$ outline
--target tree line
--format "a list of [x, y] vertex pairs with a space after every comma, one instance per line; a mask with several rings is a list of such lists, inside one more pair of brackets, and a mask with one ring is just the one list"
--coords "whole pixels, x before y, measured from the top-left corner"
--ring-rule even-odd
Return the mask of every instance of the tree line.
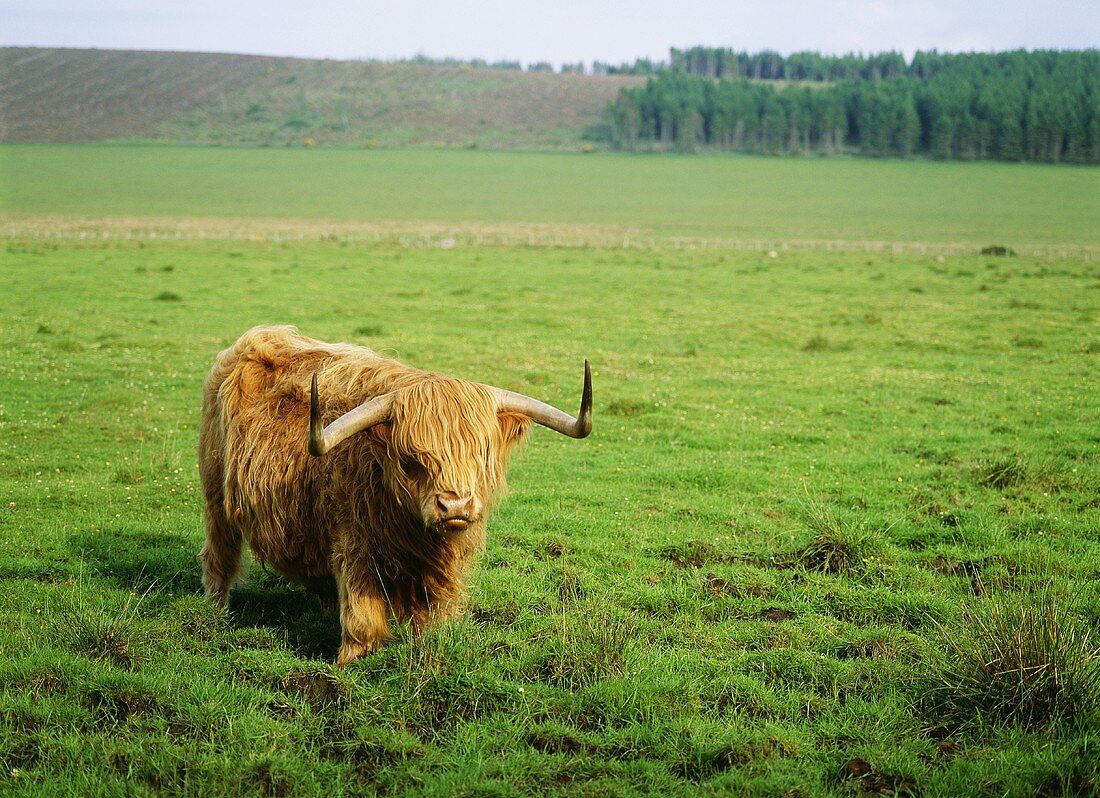
[[1100, 51], [1025, 51], [955, 54], [919, 51], [909, 63], [899, 54], [828, 56], [800, 52], [787, 57], [768, 51], [751, 55], [724, 49], [702, 47], [671, 51], [670, 64], [651, 76], [644, 87], [623, 89], [609, 106], [612, 140], [621, 148], [697, 149], [701, 147], [780, 154], [857, 152], [863, 155], [1083, 163], [1100, 163]]
[[816, 52], [797, 52], [785, 57], [774, 51], [766, 50], [756, 53], [738, 52], [725, 48], [693, 47], [687, 50], [671, 49], [669, 67], [687, 74], [723, 79], [747, 78], [759, 80], [834, 81], [848, 79], [871, 79], [896, 78], [908, 75], [908, 66], [903, 55], [894, 51], [866, 56], [851, 54], [840, 56], [823, 55]]

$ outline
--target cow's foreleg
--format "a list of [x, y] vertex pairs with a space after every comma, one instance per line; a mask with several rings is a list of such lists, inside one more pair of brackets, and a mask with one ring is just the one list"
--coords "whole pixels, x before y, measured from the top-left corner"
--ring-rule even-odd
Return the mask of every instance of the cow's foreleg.
[[390, 636], [387, 620], [388, 616], [388, 605], [384, 594], [378, 582], [367, 575], [345, 567], [337, 567], [336, 577], [342, 634], [342, 640], [336, 663], [340, 668], [372, 652]]
[[465, 596], [461, 591], [439, 590], [433, 595], [425, 590], [423, 603], [419, 603], [411, 612], [411, 630], [416, 637], [422, 635], [427, 629], [460, 616], [465, 612]]

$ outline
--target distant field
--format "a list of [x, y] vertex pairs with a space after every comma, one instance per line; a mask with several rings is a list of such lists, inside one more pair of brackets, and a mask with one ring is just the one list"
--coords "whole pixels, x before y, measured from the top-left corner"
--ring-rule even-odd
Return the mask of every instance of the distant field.
[[[1100, 682], [1087, 676], [1100, 623], [1100, 496], [1097, 372], [1100, 274], [1083, 260], [813, 252], [648, 251], [554, 246], [415, 248], [385, 241], [8, 240], [1, 249], [0, 337], [0, 697], [0, 791], [6, 795], [763, 795], [1089, 795], [1099, 783]], [[585, 356], [595, 365], [595, 433], [579, 442], [536, 429], [510, 474], [511, 493], [490, 522], [489, 545], [472, 575], [470, 615], [416, 640], [403, 628], [390, 646], [342, 672], [332, 668], [339, 625], [305, 594], [257, 568], [224, 614], [202, 601], [196, 555], [202, 539], [195, 447], [201, 381], [215, 353], [252, 324], [282, 321], [318, 337], [363, 342], [421, 365], [527, 392], [572, 408]], [[37, 205], [22, 188], [20, 211], [84, 213], [230, 213], [246, 193], [264, 215], [303, 205], [351, 218], [370, 206], [396, 217], [526, 216], [553, 207], [560, 219], [630, 220], [622, 205], [656, 225], [653, 209], [630, 192], [589, 180], [597, 197], [561, 188], [593, 170], [613, 183], [659, 162], [613, 159], [176, 151], [91, 149], [15, 151], [23, 175], [40, 174]], [[981, 624], [1009, 614], [1001, 645], [1057, 633], [1060, 686], [1050, 692], [980, 674], [987, 657]], [[823, 168], [818, 162], [669, 160], [698, 192], [697, 164], [725, 172], [727, 202], [746, 191], [786, 220], [810, 218], [793, 196], [786, 215], [762, 175]], [[961, 189], [964, 174], [1064, 182], [1072, 170], [930, 169]], [[556, 165], [574, 180], [518, 188], [534, 164]], [[914, 166], [867, 163], [881, 186], [920, 174]], [[301, 184], [270, 174], [272, 162], [294, 165]], [[906, 229], [896, 208], [873, 231]], [[459, 171], [475, 185], [464, 214]], [[955, 684], [956, 673], [974, 693], [929, 690]], [[720, 216], [707, 217], [686, 230], [713, 231]], [[846, 234], [871, 233], [857, 213]], [[987, 186], [981, 203], [1008, 209]], [[996, 240], [1016, 242], [1001, 216]], [[853, 197], [837, 191], [834, 207], [853, 207]]]
[[577, 149], [605, 123], [604, 109], [623, 86], [639, 86], [645, 78], [625, 76], [564, 75], [450, 65], [284, 58], [235, 54], [41, 48], [0, 48], [0, 142], [81, 142], [114, 140], [298, 146], [307, 138], [321, 145], [443, 145]]
[[986, 245], [1096, 248], [1100, 242], [1100, 174], [1095, 169], [1032, 165], [817, 159], [445, 151], [246, 149], [116, 146], [7, 146], [0, 148], [1, 212], [14, 220], [48, 216], [113, 217], [173, 217], [197, 219], [300, 220], [387, 226], [507, 224], [570, 228], [578, 233], [611, 229], [664, 240], [681, 237], [753, 241], [873, 242]]

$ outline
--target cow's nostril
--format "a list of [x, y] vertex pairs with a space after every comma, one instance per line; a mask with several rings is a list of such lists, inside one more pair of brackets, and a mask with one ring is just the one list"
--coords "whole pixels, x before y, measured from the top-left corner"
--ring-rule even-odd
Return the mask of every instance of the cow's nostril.
[[450, 491], [437, 495], [436, 500], [437, 506], [441, 513], [446, 517], [452, 517], [466, 514], [467, 509], [472, 500], [472, 496], [460, 496], [455, 492]]

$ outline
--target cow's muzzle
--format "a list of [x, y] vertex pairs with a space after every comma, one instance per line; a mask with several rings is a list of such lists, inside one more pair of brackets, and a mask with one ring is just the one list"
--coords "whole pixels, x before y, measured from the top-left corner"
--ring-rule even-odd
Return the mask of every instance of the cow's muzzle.
[[435, 522], [441, 529], [452, 532], [462, 532], [480, 516], [481, 509], [479, 500], [472, 494], [464, 496], [452, 491], [437, 494], [434, 508]]

